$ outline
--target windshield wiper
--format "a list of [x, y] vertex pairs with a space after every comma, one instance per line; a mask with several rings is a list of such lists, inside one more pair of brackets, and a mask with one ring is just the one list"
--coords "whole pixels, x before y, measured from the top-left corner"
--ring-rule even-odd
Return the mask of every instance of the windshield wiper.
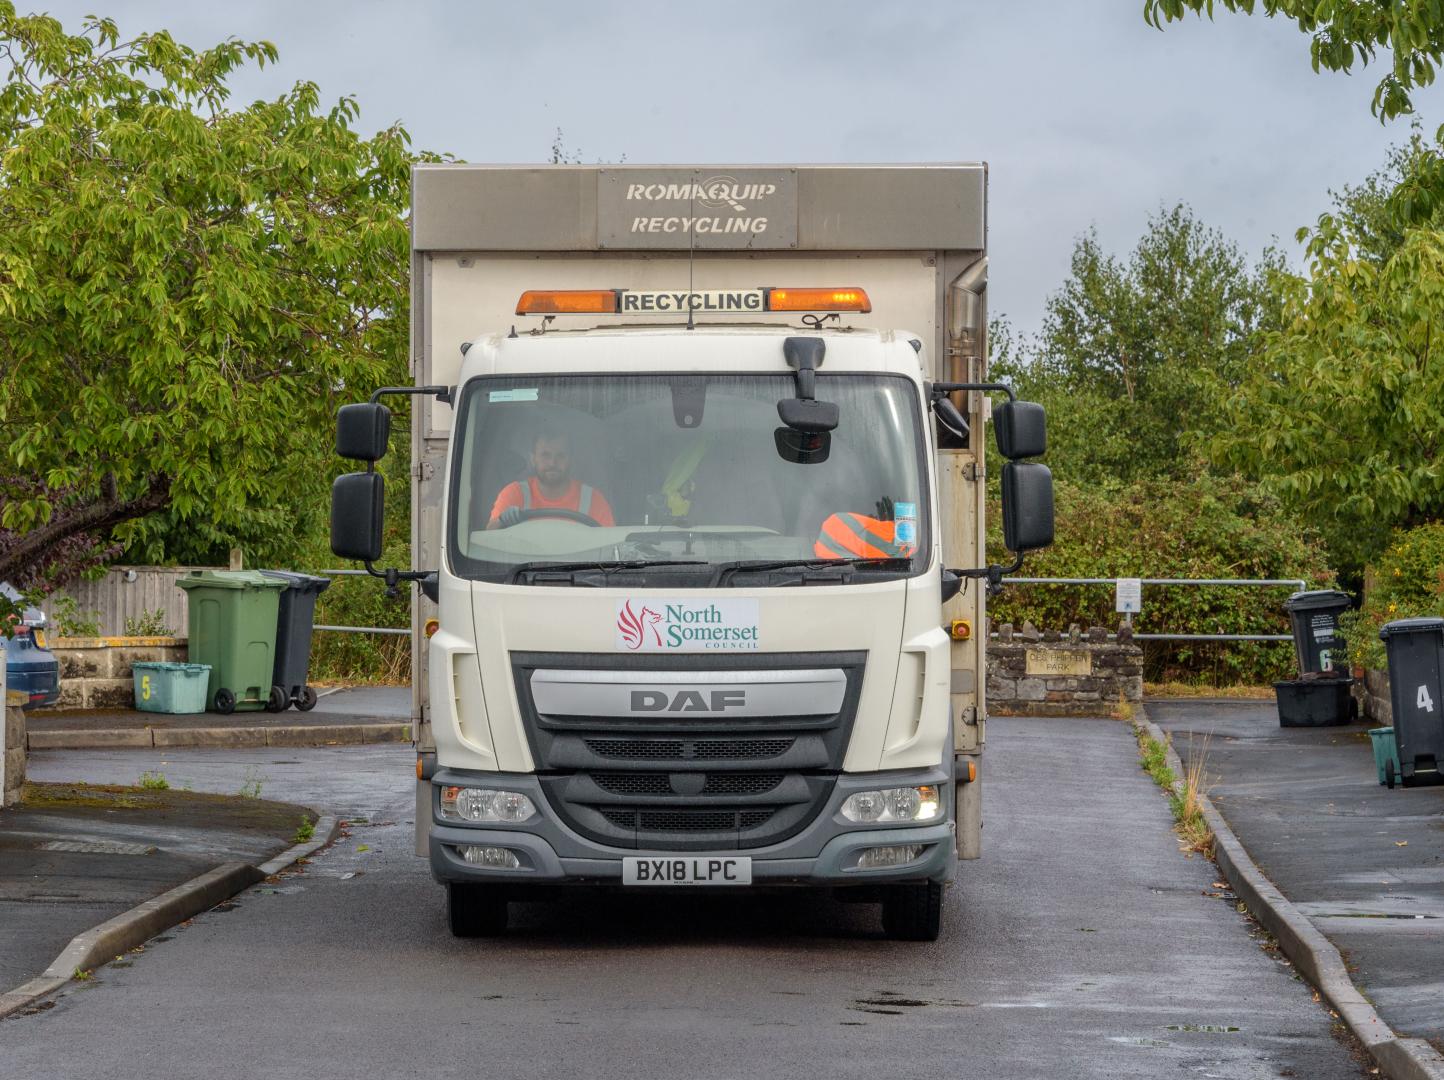
[[776, 560], [741, 560], [725, 563], [716, 564], [710, 586], [718, 587], [727, 583], [733, 575], [739, 572], [764, 572], [778, 570], [820, 570], [864, 567], [869, 568], [907, 570], [912, 568], [913, 560], [908, 557], [877, 557], [849, 559], [823, 558]]
[[521, 563], [514, 567], [509, 576], [509, 583], [519, 583], [525, 574], [546, 571], [562, 573], [581, 571], [598, 571], [604, 574], [625, 570], [664, 566], [707, 565], [701, 560], [641, 559], [637, 560], [599, 560], [560, 562], [539, 560]]

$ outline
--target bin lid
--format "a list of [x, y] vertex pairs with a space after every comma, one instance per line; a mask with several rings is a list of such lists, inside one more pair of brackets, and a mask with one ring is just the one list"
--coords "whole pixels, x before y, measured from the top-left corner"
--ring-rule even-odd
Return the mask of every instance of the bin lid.
[[1434, 617], [1414, 617], [1389, 622], [1379, 630], [1380, 641], [1387, 641], [1389, 637], [1416, 634], [1444, 634], [1444, 618]]
[[319, 593], [325, 590], [332, 583], [329, 578], [291, 571], [277, 570], [263, 570], [259, 572], [268, 577], [285, 582], [287, 587], [299, 591], [311, 589]]
[[1338, 590], [1311, 590], [1295, 592], [1285, 601], [1284, 608], [1289, 611], [1322, 608], [1348, 607], [1352, 602], [1350, 595]]
[[285, 582], [269, 578], [258, 571], [237, 571], [199, 570], [192, 571], [177, 581], [177, 586], [183, 589], [202, 588], [233, 589], [285, 589]]

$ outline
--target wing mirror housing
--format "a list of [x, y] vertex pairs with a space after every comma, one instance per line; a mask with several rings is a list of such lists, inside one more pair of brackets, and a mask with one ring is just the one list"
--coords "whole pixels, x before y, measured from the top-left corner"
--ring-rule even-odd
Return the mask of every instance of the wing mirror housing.
[[331, 519], [331, 549], [338, 557], [373, 563], [381, 557], [383, 544], [384, 481], [380, 473], [373, 472], [343, 474], [333, 481]]
[[933, 402], [933, 409], [939, 424], [944, 430], [940, 435], [940, 443], [946, 441], [947, 446], [966, 446], [970, 436], [970, 425], [951, 399], [945, 396], [937, 396]]
[[1003, 526], [1005, 547], [1019, 555], [1050, 546], [1054, 540], [1055, 523], [1053, 481], [1050, 469], [1041, 463], [1009, 461], [1003, 468], [1001, 482]]
[[1011, 399], [1005, 403], [995, 407], [993, 417], [995, 436], [1000, 454], [1011, 461], [1041, 456], [1046, 452], [1046, 416], [1044, 407], [1038, 403]]
[[370, 402], [344, 405], [338, 409], [336, 427], [336, 453], [342, 458], [373, 463], [380, 460], [387, 453], [390, 431], [391, 412], [385, 405]]

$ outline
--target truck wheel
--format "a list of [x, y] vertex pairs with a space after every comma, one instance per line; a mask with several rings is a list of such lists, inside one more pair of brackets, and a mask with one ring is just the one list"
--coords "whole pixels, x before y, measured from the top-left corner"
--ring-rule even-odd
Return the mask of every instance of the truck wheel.
[[464, 938], [497, 936], [505, 932], [508, 922], [508, 904], [504, 897], [488, 886], [454, 882], [447, 884], [447, 911], [450, 930], [454, 936]]
[[930, 881], [922, 884], [890, 886], [882, 904], [883, 927], [888, 937], [894, 940], [915, 941], [936, 941], [940, 932], [943, 884]]
[[315, 707], [318, 701], [318, 696], [316, 690], [308, 685], [302, 688], [295, 701], [296, 708], [304, 712], [309, 711]]

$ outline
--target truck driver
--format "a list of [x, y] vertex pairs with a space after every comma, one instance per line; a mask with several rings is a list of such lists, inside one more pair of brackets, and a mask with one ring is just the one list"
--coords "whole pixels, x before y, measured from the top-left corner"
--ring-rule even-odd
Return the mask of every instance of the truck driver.
[[563, 429], [542, 429], [534, 436], [530, 459], [530, 475], [519, 481], [514, 481], [502, 488], [495, 501], [487, 528], [491, 530], [510, 527], [522, 521], [528, 511], [565, 510], [579, 513], [606, 528], [615, 524], [612, 510], [605, 497], [591, 486], [580, 482], [571, 476], [571, 439]]

